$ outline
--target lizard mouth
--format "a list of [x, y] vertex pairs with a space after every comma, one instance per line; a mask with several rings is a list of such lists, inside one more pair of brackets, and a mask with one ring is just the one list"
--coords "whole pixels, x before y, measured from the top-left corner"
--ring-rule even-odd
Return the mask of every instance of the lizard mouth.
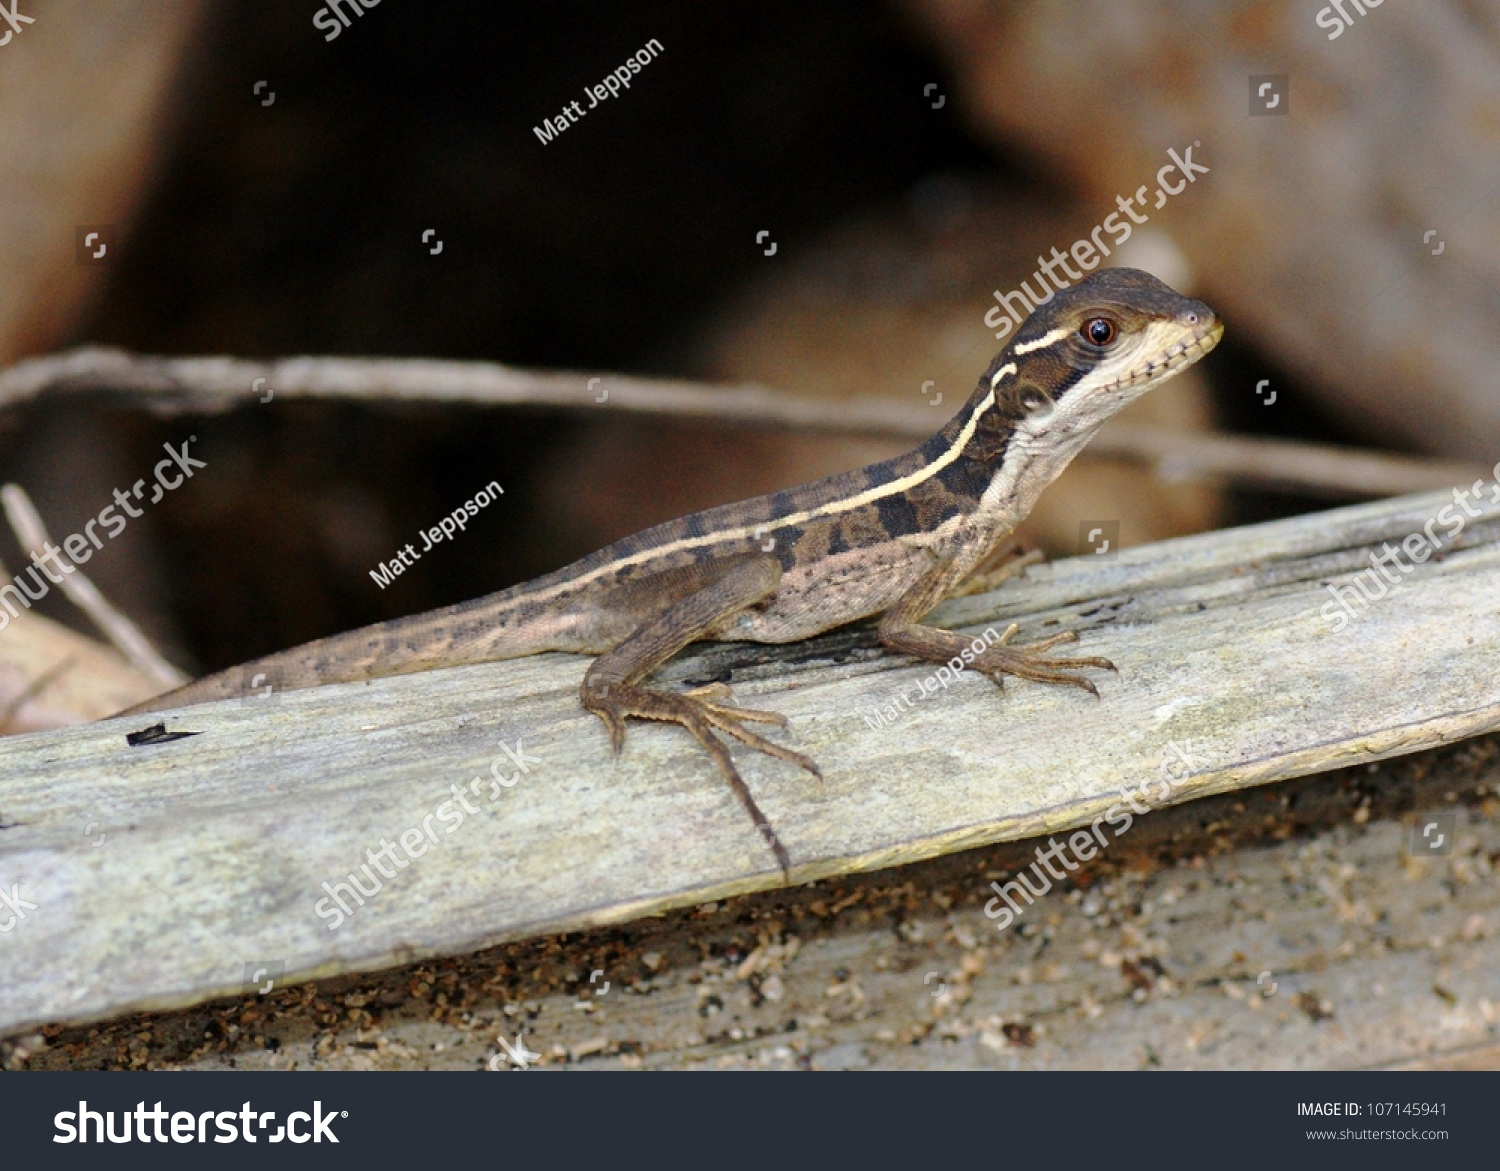
[[1132, 389], [1142, 386], [1150, 386], [1200, 359], [1215, 347], [1222, 336], [1224, 327], [1220, 321], [1214, 319], [1187, 337], [1158, 354], [1145, 364], [1132, 370], [1116, 384], [1116, 389]]

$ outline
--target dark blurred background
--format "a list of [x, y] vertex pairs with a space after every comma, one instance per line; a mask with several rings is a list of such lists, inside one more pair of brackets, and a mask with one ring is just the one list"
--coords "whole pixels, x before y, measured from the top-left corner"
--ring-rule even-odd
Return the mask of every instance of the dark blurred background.
[[[939, 117], [911, 95], [945, 74], [890, 8], [829, 3], [503, 5], [382, 3], [330, 43], [309, 26], [310, 0], [219, 7], [205, 34], [211, 47], [185, 86], [180, 138], [132, 237], [112, 292], [80, 336], [169, 352], [437, 354], [531, 365], [643, 369], [681, 352], [683, 334], [709, 303], [750, 278], [762, 259], [754, 231], [765, 226], [791, 255], [855, 209], [894, 195], [933, 170], [996, 165], [951, 117]], [[653, 39], [665, 49], [624, 91], [545, 145], [532, 129]], [[444, 251], [431, 258], [419, 238], [435, 227]], [[251, 93], [263, 77], [277, 96], [267, 109]]]

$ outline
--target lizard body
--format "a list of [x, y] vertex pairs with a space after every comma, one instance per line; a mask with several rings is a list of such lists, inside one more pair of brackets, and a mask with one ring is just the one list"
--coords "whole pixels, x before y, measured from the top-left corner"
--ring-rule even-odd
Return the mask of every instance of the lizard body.
[[[1216, 344], [1223, 329], [1208, 307], [1133, 269], [1099, 271], [1038, 307], [996, 357], [966, 404], [931, 440], [905, 455], [802, 486], [689, 515], [630, 536], [555, 572], [482, 598], [324, 638], [201, 679], [128, 710], [156, 711], [249, 692], [263, 681], [285, 690], [556, 651], [596, 656], [581, 685], [581, 703], [604, 721], [619, 752], [627, 717], [679, 723], [709, 752], [786, 872], [788, 855], [736, 770], [722, 735], [820, 775], [812, 760], [743, 726], [746, 722], [786, 725], [782, 716], [732, 707], [722, 684], [680, 694], [643, 685], [647, 677], [689, 643], [702, 640], [790, 643], [878, 613], [883, 644], [918, 658], [946, 662], [968, 645], [967, 637], [920, 624], [925, 613], [1008, 552], [1005, 540], [1052, 481], [1106, 419], [1146, 390], [1201, 357]], [[1051, 658], [1050, 649], [1077, 636], [1065, 633], [1025, 647], [1007, 645], [1014, 630], [976, 656], [971, 668], [999, 682], [1008, 675], [1097, 691], [1080, 668], [1114, 669], [1104, 658]]]

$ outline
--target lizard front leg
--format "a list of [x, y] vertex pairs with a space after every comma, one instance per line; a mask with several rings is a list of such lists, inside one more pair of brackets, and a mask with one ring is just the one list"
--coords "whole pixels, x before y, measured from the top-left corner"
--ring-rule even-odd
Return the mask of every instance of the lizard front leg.
[[[804, 755], [774, 743], [742, 726], [745, 721], [786, 726], [786, 718], [776, 713], [742, 709], [723, 703], [729, 689], [717, 684], [683, 694], [640, 686], [643, 680], [673, 656], [725, 620], [775, 592], [781, 578], [781, 566], [775, 557], [753, 555], [709, 561], [673, 573], [676, 599], [591, 664], [580, 687], [583, 707], [599, 716], [608, 727], [616, 753], [622, 749], [627, 717], [675, 723], [687, 729], [710, 755], [773, 852], [784, 874], [789, 877], [790, 857], [736, 769], [726, 745], [713, 733], [720, 732], [761, 752], [796, 765], [822, 778], [816, 764]], [[685, 574], [690, 592], [679, 593]]]
[[[892, 649], [926, 660], [945, 663], [963, 654], [973, 640], [967, 636], [921, 624], [919, 620], [954, 590], [966, 574], [950, 561], [938, 564], [883, 614], [878, 630], [882, 642]], [[1005, 674], [1036, 681], [1076, 686], [1098, 697], [1094, 683], [1077, 671], [1085, 667], [1114, 671], [1112, 662], [1101, 657], [1053, 658], [1046, 653], [1057, 645], [1077, 641], [1077, 633], [1068, 631], [1030, 645], [1015, 647], [1008, 645], [1019, 627], [1012, 623], [996, 643], [975, 654], [971, 667], [1002, 686]]]
[[945, 596], [951, 598], [959, 598], [995, 590], [1007, 580], [1024, 572], [1027, 567], [1045, 560], [1042, 549], [1025, 549], [1019, 540], [1013, 538], [1000, 544]]

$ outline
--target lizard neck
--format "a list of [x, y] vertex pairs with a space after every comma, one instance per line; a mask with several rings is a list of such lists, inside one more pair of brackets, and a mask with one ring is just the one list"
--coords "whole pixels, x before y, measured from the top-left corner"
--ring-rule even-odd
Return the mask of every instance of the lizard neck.
[[1067, 427], [1038, 428], [1038, 422], [1062, 396], [1080, 380], [1082, 372], [1032, 354], [1015, 354], [1013, 344], [999, 353], [964, 406], [921, 450], [933, 467], [950, 460], [955, 472], [945, 478], [951, 488], [967, 489], [972, 520], [980, 528], [1004, 535], [1023, 520], [1046, 488], [1082, 450], [1106, 415], [1095, 419], [1082, 417]]

